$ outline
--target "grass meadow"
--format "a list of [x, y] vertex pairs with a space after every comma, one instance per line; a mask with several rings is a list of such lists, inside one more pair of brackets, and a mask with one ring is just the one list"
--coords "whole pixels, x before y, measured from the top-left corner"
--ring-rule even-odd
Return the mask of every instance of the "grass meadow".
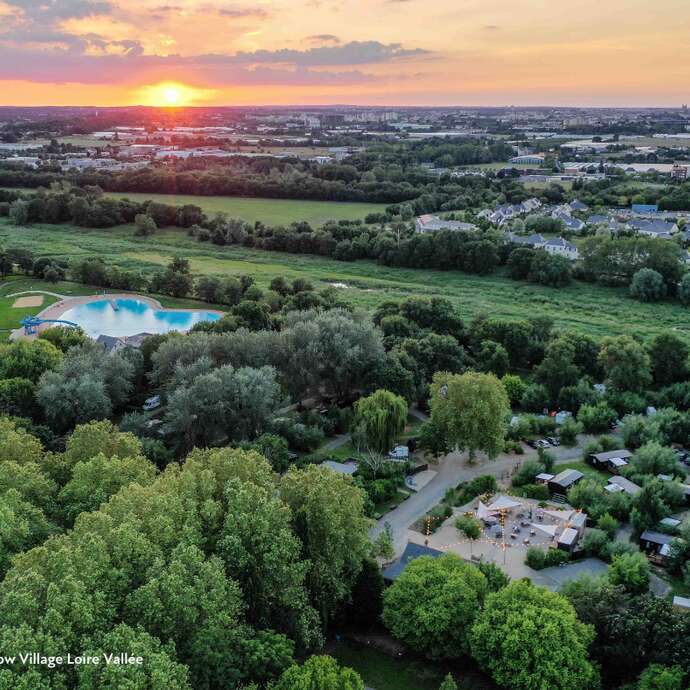
[[149, 237], [137, 237], [132, 226], [122, 226], [105, 230], [84, 229], [68, 225], [37, 225], [29, 227], [15, 227], [6, 219], [0, 219], [0, 246], [16, 246], [28, 248], [37, 256], [50, 256], [67, 260], [100, 255], [107, 263], [146, 272], [163, 267], [175, 255], [188, 257], [195, 275], [226, 275], [249, 274], [264, 289], [275, 276], [310, 278], [318, 289], [334, 284], [340, 287], [344, 298], [356, 306], [371, 310], [385, 300], [397, 300], [414, 295], [445, 297], [452, 301], [466, 320], [480, 313], [499, 318], [519, 319], [539, 315], [551, 316], [559, 327], [572, 329], [599, 337], [624, 334], [638, 335], [647, 340], [663, 330], [671, 330], [690, 340], [690, 323], [687, 310], [675, 303], [644, 304], [631, 299], [626, 289], [579, 283], [560, 289], [513, 281], [501, 271], [485, 277], [458, 272], [386, 267], [370, 261], [340, 262], [329, 258], [264, 251], [235, 246], [223, 247], [198, 242], [179, 229], [164, 229]]
[[140, 202], [151, 200], [172, 205], [194, 204], [202, 208], [206, 213], [212, 215], [223, 211], [231, 217], [240, 218], [251, 223], [260, 221], [268, 225], [286, 225], [293, 222], [306, 221], [317, 228], [330, 220], [363, 220], [367, 214], [384, 212], [386, 204], [350, 202], [315, 201], [288, 199], [272, 199], [241, 197], [207, 196], [137, 193], [109, 193], [105, 195], [117, 198], [126, 198]]

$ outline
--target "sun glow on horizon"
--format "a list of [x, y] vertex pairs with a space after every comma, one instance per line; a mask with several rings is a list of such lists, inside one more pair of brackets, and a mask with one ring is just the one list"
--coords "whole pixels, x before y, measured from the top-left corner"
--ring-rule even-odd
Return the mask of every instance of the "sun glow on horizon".
[[207, 100], [214, 94], [214, 90], [197, 88], [180, 82], [167, 81], [141, 87], [136, 95], [136, 100], [139, 104], [157, 107], [165, 107], [170, 108], [190, 106], [199, 101]]

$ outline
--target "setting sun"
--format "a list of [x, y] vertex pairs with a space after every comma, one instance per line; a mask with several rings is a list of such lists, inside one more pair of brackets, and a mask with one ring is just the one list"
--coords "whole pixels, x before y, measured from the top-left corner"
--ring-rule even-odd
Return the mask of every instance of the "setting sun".
[[212, 90], [202, 89], [176, 82], [163, 82], [145, 86], [138, 91], [135, 99], [137, 103], [158, 107], [182, 107], [192, 105], [200, 101], [208, 98], [213, 92]]
[[179, 88], [175, 86], [171, 86], [163, 89], [162, 96], [163, 104], [168, 105], [179, 105], [181, 100], [181, 92]]

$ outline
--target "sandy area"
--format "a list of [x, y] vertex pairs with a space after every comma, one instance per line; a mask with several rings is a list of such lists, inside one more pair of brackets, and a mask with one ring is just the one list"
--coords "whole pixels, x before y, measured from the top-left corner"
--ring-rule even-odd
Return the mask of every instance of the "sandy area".
[[37, 307], [42, 305], [44, 301], [44, 295], [31, 295], [17, 298], [13, 304], [11, 308], [16, 308]]

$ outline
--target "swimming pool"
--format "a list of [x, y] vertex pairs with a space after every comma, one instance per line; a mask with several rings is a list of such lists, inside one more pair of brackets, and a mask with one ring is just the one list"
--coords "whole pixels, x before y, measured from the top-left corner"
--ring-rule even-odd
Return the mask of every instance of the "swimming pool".
[[147, 333], [157, 334], [173, 331], [186, 331], [200, 321], [217, 321], [221, 314], [209, 311], [183, 311], [159, 309], [144, 301], [133, 298], [105, 299], [78, 305], [66, 311], [58, 318], [76, 323], [92, 338], [104, 335], [119, 337]]

